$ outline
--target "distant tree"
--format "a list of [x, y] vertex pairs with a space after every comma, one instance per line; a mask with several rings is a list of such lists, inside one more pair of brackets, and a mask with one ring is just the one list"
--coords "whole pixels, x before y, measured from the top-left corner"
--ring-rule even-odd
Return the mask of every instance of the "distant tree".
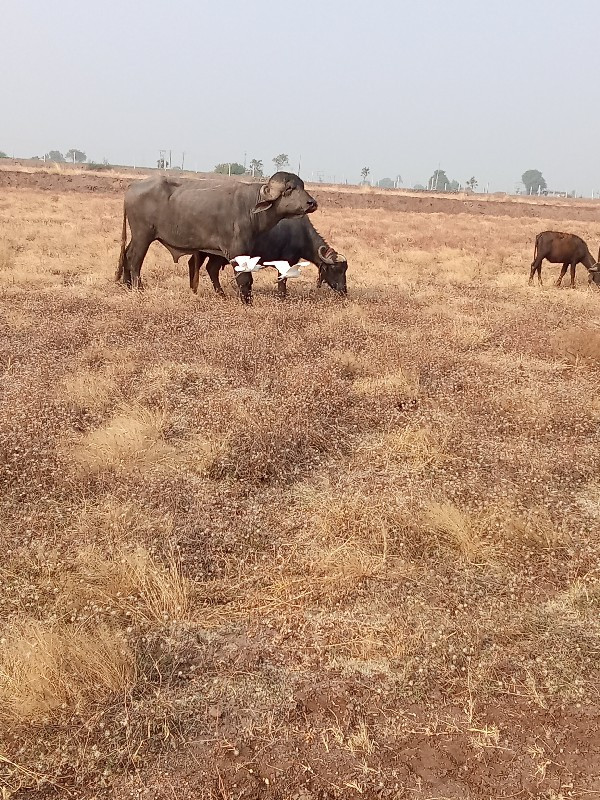
[[429, 179], [427, 188], [430, 190], [446, 191], [449, 185], [450, 185], [450, 181], [447, 176], [444, 170], [437, 169]]
[[61, 163], [65, 161], [65, 159], [60, 151], [52, 150], [46, 154], [45, 158], [46, 160]]
[[244, 166], [236, 162], [228, 162], [215, 165], [214, 173], [224, 174], [239, 175], [245, 174], [245, 170]]
[[448, 191], [453, 192], [458, 192], [460, 188], [460, 185], [458, 181], [454, 180], [452, 180], [448, 186]]
[[361, 175], [363, 179], [363, 182], [366, 182], [368, 176], [370, 172], [370, 168], [365, 166], [366, 167], [363, 167], [361, 171]]
[[77, 163], [83, 163], [87, 160], [87, 156], [84, 152], [77, 149], [69, 149], [65, 155], [65, 160], [70, 162]]
[[396, 187], [395, 186], [394, 181], [387, 177], [382, 179], [377, 182], [377, 186], [380, 188], [388, 189], [392, 189]]
[[254, 177], [263, 177], [263, 169], [264, 169], [262, 160], [252, 159], [249, 166], [250, 171]]
[[0, 151], [0, 158], [8, 158], [8, 156], [4, 151]]
[[281, 153], [272, 159], [277, 171], [280, 171], [289, 166], [289, 158], [287, 154]]
[[425, 186], [419, 183], [416, 183], [413, 188], [418, 191], [423, 191], [427, 188]]
[[169, 167], [169, 163], [166, 157], [160, 157], [157, 161], [157, 168], [160, 169], [168, 169]]
[[521, 179], [526, 189], [526, 194], [536, 194], [547, 189], [547, 184], [542, 174], [539, 170], [531, 169], [524, 172]]
[[478, 182], [474, 176], [473, 176], [467, 181], [466, 182], [466, 186], [467, 186], [473, 191], [475, 191], [475, 189], [478, 185]]

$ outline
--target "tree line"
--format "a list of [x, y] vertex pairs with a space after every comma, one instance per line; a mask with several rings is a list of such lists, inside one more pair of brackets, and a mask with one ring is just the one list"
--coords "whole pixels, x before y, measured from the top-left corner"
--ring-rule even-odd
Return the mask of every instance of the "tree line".
[[[264, 165], [262, 160], [253, 158], [247, 167], [237, 162], [225, 162], [215, 165], [214, 173], [236, 175], [248, 174], [259, 178], [264, 177]], [[427, 186], [417, 183], [413, 188], [417, 190], [456, 192], [461, 188], [461, 184], [456, 179], [450, 180], [444, 170], [437, 168], [427, 182]], [[539, 169], [529, 169], [522, 174], [521, 179], [526, 194], [543, 194], [547, 192], [547, 183]], [[69, 162], [82, 164], [87, 162], [86, 152], [72, 147], [63, 155], [59, 150], [51, 150], [45, 155], [43, 160], [57, 163], [64, 163]], [[276, 171], [280, 171], [290, 167], [289, 156], [282, 152], [272, 159]], [[377, 187], [388, 189], [398, 188], [402, 182], [401, 176], [397, 175], [395, 179], [383, 178], [376, 183]], [[471, 191], [475, 191], [478, 185], [477, 179], [472, 175], [463, 185]], [[362, 182], [366, 184], [371, 169], [366, 165], [361, 171]], [[162, 169], [167, 166], [165, 162], [158, 161], [157, 166]], [[0, 151], [0, 159], [9, 157], [4, 151]], [[103, 164], [98, 166], [110, 166], [105, 158]], [[33, 158], [41, 161], [40, 157]]]
[[[243, 165], [237, 162], [224, 162], [216, 165], [214, 169], [214, 173], [234, 175], [251, 174], [252, 176], [260, 178], [264, 176], [264, 165], [261, 159], [252, 158], [247, 168]], [[282, 153], [272, 159], [276, 172], [283, 170], [289, 166], [289, 155]]]

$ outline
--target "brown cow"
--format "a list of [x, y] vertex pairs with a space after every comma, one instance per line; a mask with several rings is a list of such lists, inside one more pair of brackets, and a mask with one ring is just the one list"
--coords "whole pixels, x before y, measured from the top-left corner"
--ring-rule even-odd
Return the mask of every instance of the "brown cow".
[[593, 269], [599, 264], [592, 256], [585, 241], [576, 235], [567, 233], [552, 231], [544, 231], [536, 237], [534, 253], [534, 260], [531, 265], [529, 284], [531, 285], [537, 270], [539, 284], [542, 285], [541, 272], [542, 261], [546, 259], [551, 263], [562, 263], [562, 269], [555, 285], [559, 286], [570, 265], [571, 288], [575, 288], [575, 273], [577, 263], [582, 263], [587, 269], [590, 274], [589, 281], [596, 280], [597, 270]]

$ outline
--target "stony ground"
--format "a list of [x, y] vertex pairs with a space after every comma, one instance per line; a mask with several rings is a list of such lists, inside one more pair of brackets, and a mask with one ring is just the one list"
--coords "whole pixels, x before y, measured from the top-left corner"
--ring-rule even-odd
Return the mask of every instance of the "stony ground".
[[186, 264], [174, 265], [163, 248], [154, 245], [143, 269], [148, 290], [135, 297], [114, 284], [122, 204], [117, 193], [66, 191], [57, 184], [4, 188], [0, 197], [0, 778], [3, 800], [14, 797], [211, 798], [539, 798], [594, 797], [600, 790], [600, 732], [598, 724], [599, 584], [600, 294], [588, 288], [582, 267], [576, 291], [551, 287], [558, 267], [544, 266], [544, 288], [526, 286], [535, 234], [548, 227], [582, 234], [595, 253], [600, 227], [577, 203], [536, 206], [536, 218], [463, 205], [464, 214], [353, 207], [337, 196], [312, 221], [350, 263], [348, 300], [315, 288], [315, 271], [290, 284], [287, 302], [278, 302], [273, 274], [258, 274], [254, 307], [242, 308], [227, 275], [225, 301], [215, 298], [205, 275], [196, 298], [187, 291]]

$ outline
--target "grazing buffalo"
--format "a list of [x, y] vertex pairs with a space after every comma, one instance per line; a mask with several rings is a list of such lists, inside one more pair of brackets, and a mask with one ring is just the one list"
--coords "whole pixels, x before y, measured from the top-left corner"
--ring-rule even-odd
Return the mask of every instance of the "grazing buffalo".
[[[346, 276], [347, 266], [346, 258], [332, 249], [316, 230], [307, 216], [295, 219], [284, 219], [274, 227], [257, 237], [253, 249], [245, 255], [258, 256], [264, 261], [286, 261], [293, 265], [302, 260], [310, 261], [318, 267], [318, 287], [324, 282], [337, 292], [347, 294]], [[208, 254], [209, 258], [206, 267], [216, 293], [224, 294], [219, 281], [219, 271], [228, 263], [225, 258], [200, 252], [193, 255], [189, 260], [190, 286], [195, 294], [198, 287], [200, 267]], [[278, 288], [281, 297], [285, 297], [287, 280], [283, 278], [278, 281]], [[251, 273], [243, 273], [243, 281], [251, 286], [253, 279]]]
[[[169, 250], [175, 262], [183, 255], [200, 251], [223, 257], [228, 260], [248, 253], [253, 249], [256, 239], [283, 219], [303, 216], [316, 210], [318, 204], [305, 190], [303, 181], [296, 175], [285, 172], [277, 172], [266, 183], [248, 182], [228, 182], [209, 189], [196, 181], [180, 181], [163, 176], [150, 178], [131, 184], [125, 195], [121, 250], [116, 280], [123, 279], [128, 286], [135, 288], [141, 287], [140, 275], [141, 266], [150, 244], [156, 239]], [[238, 281], [242, 300], [249, 303], [251, 287], [242, 274]], [[127, 221], [131, 230], [131, 240], [126, 247]]]
[[596, 281], [598, 274], [597, 269], [597, 263], [591, 254], [585, 241], [577, 235], [552, 231], [545, 231], [536, 236], [534, 255], [534, 260], [531, 265], [529, 284], [533, 283], [534, 276], [537, 270], [539, 284], [542, 285], [541, 274], [541, 266], [544, 258], [553, 263], [562, 263], [562, 269], [555, 285], [559, 286], [570, 265], [570, 282], [571, 288], [575, 288], [575, 273], [577, 263], [581, 263], [587, 268], [590, 275], [590, 280]]

